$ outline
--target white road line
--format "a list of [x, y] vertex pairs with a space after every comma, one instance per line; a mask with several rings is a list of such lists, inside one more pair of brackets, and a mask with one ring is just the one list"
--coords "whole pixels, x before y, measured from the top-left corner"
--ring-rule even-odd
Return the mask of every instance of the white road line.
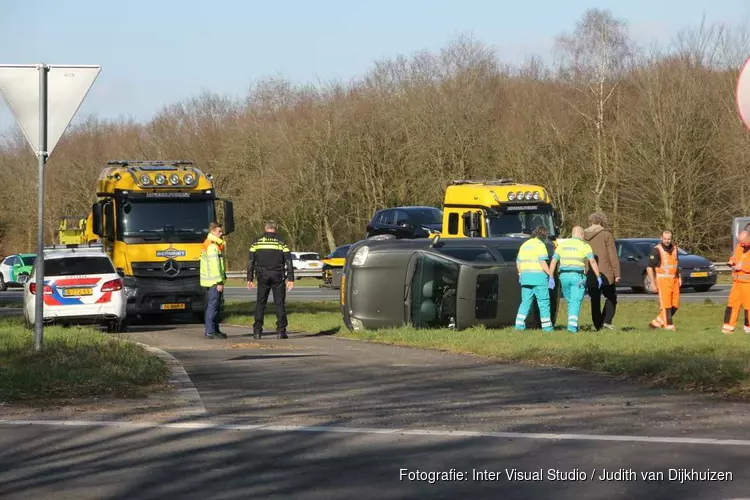
[[15, 426], [80, 427], [111, 427], [129, 429], [167, 429], [190, 430], [220, 430], [243, 431], [335, 433], [421, 436], [516, 439], [567, 440], [623, 442], [681, 444], [731, 446], [750, 446], [750, 440], [739, 439], [692, 438], [674, 437], [606, 435], [555, 433], [492, 432], [472, 431], [459, 431], [420, 429], [389, 429], [323, 426], [267, 425], [217, 424], [204, 422], [159, 423], [155, 422], [82, 421], [78, 420], [0, 420], [0, 425]]

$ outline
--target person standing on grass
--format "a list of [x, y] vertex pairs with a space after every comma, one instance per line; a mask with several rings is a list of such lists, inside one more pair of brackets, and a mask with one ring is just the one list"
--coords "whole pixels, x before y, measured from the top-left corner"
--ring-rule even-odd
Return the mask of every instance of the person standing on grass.
[[[585, 229], [584, 238], [593, 250], [601, 276], [601, 285], [591, 267], [587, 275], [587, 287], [591, 302], [591, 312], [593, 325], [596, 330], [607, 329], [614, 330], [613, 321], [616, 312], [617, 300], [616, 286], [620, 281], [620, 264], [613, 235], [606, 227], [607, 219], [603, 212], [594, 212], [589, 217], [590, 226]], [[602, 309], [601, 300], [602, 294], [605, 298], [604, 308]]]
[[591, 246], [583, 240], [585, 230], [580, 226], [575, 226], [572, 231], [572, 238], [559, 240], [550, 266], [550, 275], [553, 276], [557, 263], [560, 262], [560, 282], [564, 298], [567, 300], [568, 317], [567, 330], [573, 333], [577, 333], [580, 308], [585, 294], [586, 276], [586, 263], [588, 262], [597, 278], [598, 287], [602, 286], [602, 279]]
[[290, 249], [276, 234], [277, 224], [270, 220], [264, 225], [265, 233], [251, 244], [249, 251], [249, 258], [247, 272], [247, 287], [250, 291], [254, 286], [253, 280], [256, 275], [258, 284], [255, 314], [253, 328], [254, 338], [258, 339], [262, 338], [265, 309], [270, 291], [272, 290], [276, 311], [276, 330], [277, 338], [284, 339], [288, 338], [286, 330], [288, 323], [285, 304], [286, 296], [286, 289], [292, 290], [295, 278]]
[[673, 233], [669, 229], [662, 232], [661, 242], [654, 247], [650, 256], [649, 263], [646, 269], [651, 283], [652, 292], [659, 294], [659, 315], [648, 324], [652, 328], [662, 328], [673, 331], [677, 329], [673, 322], [673, 318], [679, 308], [680, 290], [682, 283], [677, 246], [673, 241]]
[[747, 231], [742, 231], [738, 236], [739, 242], [735, 248], [733, 253], [728, 262], [729, 267], [732, 269], [732, 285], [725, 312], [724, 321], [722, 332], [726, 334], [733, 334], [735, 330], [736, 325], [739, 315], [741, 309], [745, 308], [745, 319], [744, 330], [746, 334], [750, 334], [750, 319], [748, 315], [750, 310], [750, 233]]
[[545, 241], [548, 235], [547, 227], [539, 225], [533, 230], [532, 237], [521, 245], [517, 258], [517, 266], [521, 288], [521, 299], [514, 327], [518, 330], [526, 330], [526, 320], [535, 297], [539, 308], [541, 325], [544, 331], [553, 331], [551, 319], [551, 305], [549, 289], [554, 289], [555, 279], [551, 272], [548, 264], [549, 254]]

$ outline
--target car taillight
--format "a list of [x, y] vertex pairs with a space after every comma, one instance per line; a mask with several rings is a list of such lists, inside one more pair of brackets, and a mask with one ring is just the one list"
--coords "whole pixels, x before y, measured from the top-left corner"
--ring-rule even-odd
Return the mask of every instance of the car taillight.
[[103, 283], [101, 290], [103, 292], [107, 292], [118, 291], [122, 289], [123, 284], [121, 279], [116, 279]]
[[[48, 285], [44, 285], [44, 294], [48, 295], [52, 295], [52, 290], [50, 286]], [[29, 287], [29, 290], [31, 294], [35, 294], [36, 290], [36, 283], [32, 282]]]

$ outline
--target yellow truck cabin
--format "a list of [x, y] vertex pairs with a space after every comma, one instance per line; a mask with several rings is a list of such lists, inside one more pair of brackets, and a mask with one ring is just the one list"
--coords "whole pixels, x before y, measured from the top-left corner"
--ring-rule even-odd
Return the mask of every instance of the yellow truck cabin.
[[[190, 312], [202, 319], [206, 303], [205, 289], [200, 286], [199, 263], [202, 244], [206, 237], [209, 223], [217, 220], [218, 198], [210, 175], [197, 168], [189, 161], [123, 161], [109, 161], [97, 180], [97, 200], [94, 204], [86, 228], [90, 238], [99, 240], [124, 278], [128, 316]], [[222, 199], [223, 205], [223, 228], [225, 234], [230, 234], [234, 228], [232, 201]]]
[[548, 229], [550, 239], [555, 239], [558, 233], [557, 222], [557, 214], [547, 190], [540, 185], [516, 183], [511, 179], [477, 181], [465, 180], [452, 181], [445, 190], [441, 238], [480, 237], [497, 237], [501, 236], [520, 237], [528, 237], [536, 226], [543, 225]]

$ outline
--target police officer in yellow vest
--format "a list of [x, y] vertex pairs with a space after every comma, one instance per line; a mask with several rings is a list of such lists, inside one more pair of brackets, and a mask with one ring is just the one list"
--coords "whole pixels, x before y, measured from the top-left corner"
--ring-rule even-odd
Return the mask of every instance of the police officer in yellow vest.
[[219, 312], [221, 295], [226, 277], [224, 258], [225, 242], [222, 238], [223, 234], [222, 226], [217, 223], [213, 222], [209, 225], [207, 237], [203, 244], [200, 259], [200, 283], [202, 287], [208, 288], [205, 316], [205, 337], [209, 339], [228, 337], [223, 333], [219, 331]]
[[580, 309], [586, 291], [586, 262], [588, 261], [597, 278], [598, 288], [602, 287], [602, 278], [591, 246], [583, 240], [584, 236], [584, 230], [580, 225], [573, 228], [571, 238], [558, 240], [558, 244], [550, 268], [553, 275], [558, 261], [560, 265], [560, 280], [562, 291], [568, 305], [568, 319], [567, 330], [574, 333], [578, 332], [578, 321]]
[[549, 290], [554, 288], [555, 281], [547, 262], [549, 258], [548, 249], [544, 242], [547, 238], [548, 232], [545, 226], [538, 226], [534, 230], [530, 239], [521, 245], [517, 258], [517, 266], [521, 288], [521, 302], [517, 314], [515, 325], [516, 330], [526, 330], [526, 319], [530, 311], [535, 296], [539, 307], [541, 326], [544, 331], [552, 331], [551, 312]]

